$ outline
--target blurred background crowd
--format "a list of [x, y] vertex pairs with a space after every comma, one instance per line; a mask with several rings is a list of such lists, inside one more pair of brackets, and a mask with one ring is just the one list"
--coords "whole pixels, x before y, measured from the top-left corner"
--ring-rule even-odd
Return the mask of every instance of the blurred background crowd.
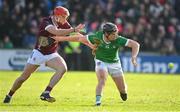
[[[69, 9], [70, 13], [69, 21], [72, 26], [76, 26], [80, 23], [85, 23], [86, 27], [87, 33], [95, 32], [101, 28], [101, 24], [106, 21], [114, 22], [118, 27], [120, 35], [133, 39], [137, 41], [141, 44], [141, 51], [157, 53], [163, 55], [176, 55], [180, 54], [180, 0], [0, 0], [0, 48], [33, 48], [36, 40], [37, 27], [42, 17], [52, 15], [52, 10], [55, 6], [60, 5], [64, 6]], [[65, 61], [72, 60], [68, 63], [72, 63], [72, 61], [79, 61], [77, 63], [83, 60], [87, 60], [87, 56], [90, 55], [90, 50], [85, 46], [79, 43], [74, 44], [69, 42], [64, 42], [61, 46], [60, 52], [64, 52], [64, 56], [69, 58]], [[75, 68], [76, 66], [69, 68], [76, 69], [83, 69], [81, 68]], [[77, 58], [80, 54], [81, 58]], [[73, 66], [72, 64], [69, 65]]]

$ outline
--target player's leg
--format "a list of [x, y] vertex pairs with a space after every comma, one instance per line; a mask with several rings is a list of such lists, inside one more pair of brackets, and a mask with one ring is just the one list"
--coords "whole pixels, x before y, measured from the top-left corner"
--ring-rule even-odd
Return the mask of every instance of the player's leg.
[[116, 85], [116, 87], [117, 87], [121, 97], [123, 101], [126, 101], [127, 99], [127, 87], [125, 82], [124, 75], [122, 74], [120, 75], [116, 74], [113, 76], [112, 74], [112, 79], [113, 79]]
[[46, 66], [47, 66], [55, 70], [56, 71], [54, 75], [52, 76], [48, 85], [44, 91], [41, 95], [40, 97], [42, 101], [43, 100], [50, 102], [55, 102], [55, 98], [51, 97], [50, 94], [50, 93], [53, 88], [59, 81], [67, 70], [67, 67], [65, 62], [63, 58], [59, 56], [54, 58], [53, 58], [46, 62]]
[[117, 87], [121, 97], [123, 101], [126, 101], [127, 99], [127, 87], [125, 81], [124, 75], [122, 69], [120, 61], [119, 62], [106, 65], [108, 66], [108, 71], [110, 74]]
[[97, 71], [96, 69], [96, 74], [98, 82], [97, 86], [96, 87], [96, 105], [100, 105], [101, 103], [101, 98], [103, 89], [105, 85], [106, 80], [108, 75], [107, 71], [103, 69], [98, 69]]
[[104, 88], [105, 84], [108, 74], [107, 69], [105, 63], [99, 60], [95, 60], [96, 68], [95, 66], [96, 71], [96, 74], [98, 82], [96, 88], [96, 104], [97, 106], [101, 105], [101, 100], [103, 88]]
[[21, 75], [21, 76], [18, 77], [15, 81], [12, 87], [9, 92], [6, 96], [4, 100], [4, 103], [9, 103], [11, 99], [11, 98], [16, 91], [20, 88], [24, 81], [25, 82], [29, 77], [38, 67], [37, 65], [34, 65], [27, 63]]

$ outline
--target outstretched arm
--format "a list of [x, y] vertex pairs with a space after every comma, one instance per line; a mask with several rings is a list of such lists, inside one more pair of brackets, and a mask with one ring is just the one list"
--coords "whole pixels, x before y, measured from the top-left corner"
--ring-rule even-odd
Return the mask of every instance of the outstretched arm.
[[58, 29], [54, 26], [52, 25], [48, 26], [45, 30], [46, 30], [52, 34], [59, 36], [62, 36], [67, 35], [73, 32], [79, 32], [86, 26], [83, 24], [79, 24], [79, 25], [73, 28], [67, 29]]
[[86, 36], [83, 35], [79, 33], [77, 34], [76, 34], [72, 36], [57, 36], [51, 37], [54, 39], [59, 42], [62, 41], [67, 41], [76, 42], [80, 42], [88, 46], [92, 49], [95, 49], [96, 48], [93, 44], [89, 43], [86, 37]]
[[137, 56], [139, 52], [140, 44], [137, 42], [133, 40], [129, 39], [127, 46], [131, 48], [132, 48], [132, 59], [131, 59], [134, 66], [137, 66], [137, 62], [136, 59], [137, 61]]
[[78, 42], [79, 42], [80, 35], [74, 35], [72, 36], [57, 36], [51, 37], [54, 39], [59, 42], [62, 41], [60, 42], [65, 41]]

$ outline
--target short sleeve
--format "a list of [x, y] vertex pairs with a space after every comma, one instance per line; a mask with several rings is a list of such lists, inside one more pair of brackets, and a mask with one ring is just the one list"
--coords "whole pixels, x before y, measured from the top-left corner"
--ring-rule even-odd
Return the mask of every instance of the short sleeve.
[[127, 46], [128, 40], [127, 38], [120, 36], [117, 38], [117, 41], [118, 45], [125, 46]]

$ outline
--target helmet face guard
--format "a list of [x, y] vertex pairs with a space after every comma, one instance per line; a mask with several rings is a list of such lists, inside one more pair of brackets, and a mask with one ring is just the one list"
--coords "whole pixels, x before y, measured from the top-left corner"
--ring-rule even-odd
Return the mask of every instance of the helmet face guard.
[[109, 23], [105, 23], [103, 26], [103, 33], [108, 33], [109, 34], [113, 32], [116, 32], [118, 30], [116, 25], [112, 23], [108, 22]]
[[57, 7], [53, 10], [53, 15], [58, 16], [63, 16], [61, 15], [68, 16], [70, 15], [68, 9], [64, 8], [66, 7], [59, 6]]

